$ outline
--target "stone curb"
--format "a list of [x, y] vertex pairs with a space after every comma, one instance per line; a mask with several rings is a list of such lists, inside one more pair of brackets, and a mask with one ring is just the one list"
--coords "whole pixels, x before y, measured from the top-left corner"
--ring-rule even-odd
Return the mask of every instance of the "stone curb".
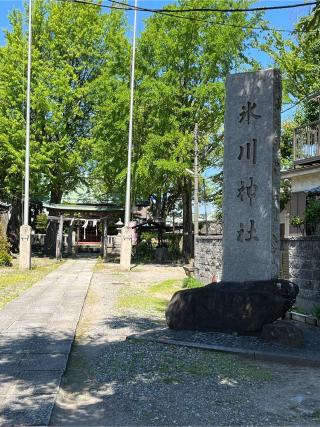
[[82, 304], [78, 318], [71, 340], [71, 344], [69, 347], [69, 352], [65, 354], [66, 356], [66, 363], [64, 368], [61, 373], [59, 382], [51, 410], [49, 414], [47, 426], [49, 426], [51, 421], [53, 410], [55, 406], [56, 402], [56, 400], [60, 391], [62, 379], [64, 374], [66, 371], [68, 367], [69, 360], [72, 350], [76, 335], [77, 330], [81, 317], [87, 297], [93, 276], [93, 272], [92, 270], [90, 279], [87, 288]]
[[320, 360], [290, 355], [285, 353], [281, 353], [262, 351], [248, 350], [241, 348], [231, 347], [220, 345], [216, 345], [196, 343], [185, 341], [162, 338], [146, 337], [147, 332], [140, 335], [138, 334], [131, 335], [126, 337], [127, 340], [141, 341], [146, 342], [155, 342], [164, 344], [188, 347], [220, 352], [234, 354], [250, 358], [257, 361], [263, 361], [283, 363], [287, 363], [299, 366], [320, 367]]

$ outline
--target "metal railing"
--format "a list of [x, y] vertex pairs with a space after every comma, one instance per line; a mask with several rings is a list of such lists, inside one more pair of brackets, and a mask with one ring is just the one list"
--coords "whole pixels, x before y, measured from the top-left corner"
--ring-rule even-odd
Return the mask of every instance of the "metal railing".
[[318, 120], [299, 127], [294, 130], [294, 163], [307, 163], [313, 160], [320, 160], [320, 119]]

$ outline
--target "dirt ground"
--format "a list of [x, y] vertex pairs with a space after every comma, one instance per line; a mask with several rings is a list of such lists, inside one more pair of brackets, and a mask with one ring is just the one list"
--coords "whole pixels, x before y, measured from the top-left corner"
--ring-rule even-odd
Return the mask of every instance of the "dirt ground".
[[170, 280], [181, 281], [184, 276], [182, 268], [150, 265], [136, 267], [129, 273], [120, 272], [116, 265], [98, 265], [92, 280], [81, 319], [78, 326], [76, 339], [51, 419], [51, 425], [123, 426], [172, 425], [274, 425], [320, 426], [320, 370], [316, 368], [298, 367], [282, 364], [255, 362], [221, 353], [157, 344], [126, 341], [126, 336], [139, 331], [164, 324], [163, 312], [149, 309], [148, 302], [141, 304], [152, 284]]

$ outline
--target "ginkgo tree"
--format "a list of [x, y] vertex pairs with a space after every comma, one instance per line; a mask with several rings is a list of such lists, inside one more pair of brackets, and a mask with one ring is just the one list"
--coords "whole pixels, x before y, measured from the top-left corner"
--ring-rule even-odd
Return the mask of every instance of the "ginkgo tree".
[[[96, 112], [104, 108], [96, 94], [103, 90], [106, 83], [101, 78], [115, 77], [111, 74], [122, 61], [125, 50], [119, 48], [119, 39], [125, 47], [126, 39], [125, 31], [126, 25], [123, 13], [119, 10], [104, 14], [99, 7], [64, 1], [37, 0], [33, 2], [32, 31], [31, 130], [31, 180], [30, 184], [31, 198], [46, 198], [55, 203], [60, 202], [63, 194], [77, 187], [91, 164], [95, 164], [92, 154], [95, 136], [93, 118]], [[16, 10], [11, 13], [10, 20], [12, 27], [5, 34], [5, 45], [0, 48], [0, 135], [1, 185], [0, 194], [13, 203], [13, 213], [18, 212], [21, 205], [22, 184], [24, 165], [27, 45], [27, 35], [24, 30], [27, 17], [27, 10], [22, 12]], [[18, 219], [15, 213], [12, 217], [13, 240], [17, 241]], [[109, 106], [114, 100], [108, 99]], [[111, 70], [106, 74], [105, 69]]]
[[299, 122], [316, 120], [319, 115], [319, 105], [317, 101], [310, 101], [310, 97], [313, 93], [320, 92], [320, 71], [319, 67], [320, 55], [320, 6], [316, 5], [308, 16], [300, 18], [295, 27], [292, 37], [285, 37], [276, 31], [269, 37], [268, 42], [263, 46], [269, 55], [274, 58], [276, 65], [281, 69], [284, 83], [285, 95], [289, 97], [289, 102], [297, 103], [304, 108], [299, 110], [296, 120]]
[[[256, 14], [250, 17], [244, 13], [235, 13], [227, 14], [194, 12], [175, 17], [158, 13], [147, 20], [139, 41], [136, 107], [135, 146], [134, 154], [135, 172], [135, 192], [137, 196], [153, 194], [160, 200], [164, 200], [167, 206], [162, 209], [162, 216], [175, 200], [182, 199], [184, 232], [183, 252], [186, 258], [190, 258], [192, 251], [192, 177], [186, 170], [192, 168], [194, 154], [193, 135], [195, 124], [199, 124], [199, 155], [202, 169], [213, 166], [221, 161], [221, 152], [224, 110], [224, 83], [226, 75], [232, 71], [250, 69], [255, 66], [255, 62], [246, 56], [248, 49], [256, 39], [256, 33], [252, 28], [260, 22], [261, 16]], [[172, 14], [175, 9], [198, 7], [197, 0], [179, 0], [178, 2], [167, 6], [166, 10]], [[205, 0], [201, 2], [201, 7], [225, 7], [225, 1]], [[250, 6], [250, 1], [230, 1], [227, 5], [232, 9]], [[220, 158], [214, 158], [217, 153]]]

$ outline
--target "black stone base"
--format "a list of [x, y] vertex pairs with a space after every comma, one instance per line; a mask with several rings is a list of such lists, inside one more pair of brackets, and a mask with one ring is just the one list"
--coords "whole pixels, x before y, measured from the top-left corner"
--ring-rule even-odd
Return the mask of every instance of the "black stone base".
[[299, 290], [298, 286], [290, 281], [280, 280], [240, 282], [223, 282], [211, 284], [204, 287], [179, 291], [174, 294], [166, 311], [166, 318], [169, 328], [178, 330], [215, 331], [244, 334], [259, 333], [264, 325], [270, 323], [284, 316], [294, 303]]

